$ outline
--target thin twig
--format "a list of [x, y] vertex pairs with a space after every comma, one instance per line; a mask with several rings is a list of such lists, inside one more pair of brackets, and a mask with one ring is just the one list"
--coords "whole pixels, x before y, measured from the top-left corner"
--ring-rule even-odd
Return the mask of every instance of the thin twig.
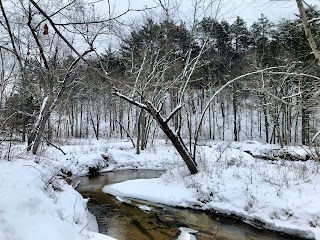
[[44, 136], [44, 138], [48, 144], [54, 147], [59, 150], [65, 155], [67, 154], [59, 147], [54, 144], [48, 140], [48, 138]]

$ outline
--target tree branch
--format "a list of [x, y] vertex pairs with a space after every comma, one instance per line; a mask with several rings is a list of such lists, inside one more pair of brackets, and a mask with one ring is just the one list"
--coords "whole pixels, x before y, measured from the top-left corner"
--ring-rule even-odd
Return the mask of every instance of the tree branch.
[[114, 95], [116, 95], [122, 99], [138, 107], [147, 111], [147, 112], [151, 112], [150, 111], [146, 105], [138, 102], [122, 94], [117, 91], [113, 92]]
[[201, 115], [200, 120], [197, 126], [195, 133], [195, 137], [194, 142], [195, 140], [193, 152], [193, 157], [195, 160], [196, 151], [196, 147], [200, 131], [201, 127], [205, 114], [214, 98], [225, 88], [235, 82], [246, 77], [256, 74], [264, 72], [275, 69], [283, 68], [285, 66], [280, 66], [278, 67], [271, 67], [263, 69], [262, 69], [252, 72], [247, 73], [237, 77], [229, 81], [224, 85], [217, 90], [209, 100], [206, 105]]
[[134, 149], [136, 146], [135, 144], [132, 137], [128, 131], [124, 126], [119, 120], [115, 119], [115, 121], [119, 123], [120, 127], [126, 132], [127, 136], [130, 140], [133, 145]]
[[166, 123], [170, 121], [174, 116], [182, 107], [182, 105], [178, 105], [169, 115], [164, 121]]
[[41, 59], [43, 60], [44, 65], [47, 70], [49, 70], [49, 65], [46, 56], [45, 57], [43, 46], [42, 46], [36, 33], [35, 34], [35, 29], [33, 28], [31, 24], [32, 19], [31, 8], [29, 4], [28, 22], [27, 24], [31, 32], [34, 39], [35, 40], [39, 50]]
[[56, 26], [56, 25], [53, 21], [39, 6], [34, 0], [30, 0], [30, 1], [35, 8], [47, 19], [55, 31], [58, 35], [68, 46], [77, 56], [85, 62], [87, 62], [86, 61], [82, 55], [73, 47], [70, 43], [61, 33]]
[[[107, 19], [98, 20], [94, 21], [80, 22], [60, 23], [53, 23], [57, 26], [61, 26], [76, 25], [93, 24], [99, 24], [108, 22], [119, 19], [121, 17], [130, 12], [135, 11], [133, 12], [138, 12], [142, 11], [149, 10], [157, 8], [158, 7], [145, 7], [147, 8], [139, 9], [134, 9], [128, 8], [127, 10], [120, 14], [115, 17], [111, 17]], [[29, 0], [31, 1], [33, 0]]]
[[[0, 6], [3, 17], [4, 17], [7, 28], [7, 30], [9, 34], [10, 39], [13, 50], [12, 51], [16, 57], [18, 61], [21, 70], [24, 74], [24, 69], [20, 55], [18, 53], [15, 43], [14, 38], [9, 21], [6, 14], [5, 10], [3, 6], [3, 1], [0, 0]], [[7, 48], [3, 47], [1, 47], [5, 49]]]
[[84, 59], [84, 56], [93, 51], [93, 49], [90, 49], [86, 51], [70, 65], [64, 78], [62, 82], [62, 84], [60, 89], [54, 101], [51, 106], [49, 111], [52, 111], [56, 105], [58, 101], [61, 97], [65, 90], [67, 86], [67, 81], [70, 77], [72, 72], [76, 66], [78, 62], [82, 59]]
[[66, 154], [59, 146], [57, 146], [48, 140], [48, 138], [44, 136], [45, 141], [50, 145], [57, 149], [63, 153], [63, 155], [67, 155]]
[[314, 56], [316, 59], [318, 63], [319, 66], [320, 64], [320, 53], [318, 49], [313, 35], [310, 28], [310, 24], [309, 24], [305, 10], [303, 4], [302, 0], [296, 0], [300, 15], [300, 18], [302, 22], [306, 37], [307, 37], [309, 44], [309, 45], [313, 52]]

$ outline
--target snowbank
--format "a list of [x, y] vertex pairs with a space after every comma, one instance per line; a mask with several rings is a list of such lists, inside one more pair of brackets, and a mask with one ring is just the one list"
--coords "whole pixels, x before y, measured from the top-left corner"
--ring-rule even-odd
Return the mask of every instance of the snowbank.
[[[238, 143], [234, 145], [226, 143], [200, 147], [198, 154], [199, 173], [191, 177], [181, 160], [167, 163], [167, 172], [161, 177], [157, 179], [146, 179], [132, 180], [104, 187], [103, 191], [121, 197], [130, 197], [173, 206], [196, 208], [206, 210], [215, 210], [230, 215], [236, 215], [248, 223], [258, 227], [271, 229], [311, 239], [320, 239], [320, 207], [317, 201], [320, 197], [320, 190], [318, 186], [320, 182], [320, 171], [319, 164], [313, 161], [270, 161], [256, 159], [243, 151], [249, 148], [252, 152], [260, 154], [275, 146], [263, 145], [253, 142], [244, 144]], [[159, 157], [168, 154], [160, 151], [156, 153]]]
[[[54, 176], [61, 168], [74, 174], [79, 175], [87, 173], [90, 166], [97, 166], [100, 170], [123, 169], [167, 169], [166, 173], [158, 179], [134, 180], [105, 187], [103, 190], [119, 197], [132, 197], [173, 206], [196, 208], [206, 210], [217, 210], [224, 213], [238, 216], [250, 224], [298, 235], [308, 238], [320, 239], [320, 205], [316, 203], [320, 196], [320, 173], [319, 164], [312, 161], [270, 161], [255, 159], [251, 155], [267, 156], [280, 146], [263, 144], [253, 141], [240, 143], [230, 142], [205, 142], [202, 147], [198, 147], [197, 161], [199, 168], [199, 174], [190, 176], [182, 161], [172, 146], [168, 145], [162, 140], [156, 141], [139, 155], [135, 155], [135, 150], [129, 141], [110, 140], [72, 140], [61, 146], [66, 155], [54, 148], [47, 148], [36, 157], [25, 154], [24, 146], [14, 146], [11, 152], [12, 162], [0, 160], [0, 239], [9, 240], [38, 240], [90, 239], [97, 240], [112, 239], [98, 233], [95, 219], [86, 209], [86, 201], [70, 185]], [[288, 147], [285, 151], [290, 151], [303, 157], [305, 153], [302, 148]], [[192, 233], [182, 229], [181, 237], [187, 236], [192, 238]], [[1, 151], [2, 160], [6, 151]], [[149, 211], [143, 205], [142, 210]]]
[[86, 202], [79, 193], [64, 181], [54, 176], [53, 166], [49, 165], [37, 164], [32, 161], [33, 156], [23, 156], [31, 160], [0, 161], [0, 240], [58, 240], [109, 240], [114, 239], [105, 235], [99, 234], [97, 224], [94, 216], [89, 213], [86, 208]]

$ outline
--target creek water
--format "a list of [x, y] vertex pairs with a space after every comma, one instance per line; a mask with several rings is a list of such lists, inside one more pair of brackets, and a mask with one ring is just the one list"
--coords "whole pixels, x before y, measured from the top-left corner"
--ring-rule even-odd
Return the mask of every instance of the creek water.
[[[100, 232], [106, 234], [119, 240], [170, 240], [177, 239], [179, 232], [179, 227], [185, 227], [194, 229], [198, 231], [195, 235], [198, 240], [277, 240], [299, 239], [273, 232], [272, 231], [255, 228], [236, 219], [220, 216], [214, 213], [188, 209], [175, 208], [132, 199], [128, 199], [129, 203], [121, 203], [113, 196], [102, 192], [102, 188], [106, 185], [122, 182], [127, 180], [143, 178], [144, 179], [159, 177], [162, 173], [161, 171], [149, 170], [124, 170], [106, 173], [93, 178], [85, 177], [76, 178], [82, 182], [77, 189], [84, 197], [90, 198], [88, 205], [88, 210], [96, 216]], [[147, 205], [153, 207], [152, 212], [145, 212], [137, 207], [141, 205]]]

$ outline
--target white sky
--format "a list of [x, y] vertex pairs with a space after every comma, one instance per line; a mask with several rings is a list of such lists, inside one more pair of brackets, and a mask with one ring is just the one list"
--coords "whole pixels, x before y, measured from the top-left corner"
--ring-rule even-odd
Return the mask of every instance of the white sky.
[[[194, 2], [199, 1], [208, 3], [209, 1], [214, 2], [210, 8], [207, 4], [202, 4], [198, 13], [198, 17], [200, 20], [204, 16], [216, 16], [220, 20], [226, 20], [231, 23], [232, 23], [238, 15], [243, 18], [249, 26], [263, 14], [275, 23], [285, 18], [294, 18], [294, 14], [298, 14], [298, 11], [295, 0], [214, 0], [161, 0], [164, 2], [169, 2], [171, 6], [177, 1], [179, 6], [179, 12], [173, 5], [173, 9], [170, 13], [173, 18], [177, 21], [181, 20], [187, 23], [193, 23]], [[126, 11], [129, 5], [133, 9], [142, 9], [145, 7], [150, 7], [157, 6], [158, 0], [109, 0], [112, 9], [111, 13], [114, 15], [118, 15]], [[161, 14], [160, 8], [144, 12], [131, 12], [122, 17], [121, 22], [127, 20], [131, 25], [134, 19], [136, 19], [135, 24], [140, 26], [139, 17], [144, 16], [151, 16], [156, 19], [160, 17], [163, 12]], [[98, 38], [95, 46], [98, 50], [98, 52], [104, 52], [108, 46], [115, 46], [119, 44], [121, 39], [109, 35]], [[94, 3], [95, 10], [104, 15], [108, 13], [108, 0], [84, 0], [90, 3]], [[308, 4], [316, 5], [320, 6], [320, 0], [306, 0]], [[216, 9], [220, 7], [218, 15]]]
[[[212, 15], [216, 14], [216, 10], [219, 2], [220, 2], [220, 10], [217, 17], [221, 20], [223, 19], [232, 22], [236, 16], [240, 16], [250, 25], [261, 16], [262, 13], [268, 17], [272, 21], [277, 21], [283, 18], [292, 18], [294, 13], [298, 13], [296, 2], [295, 0], [219, 0], [214, 0], [215, 2], [212, 7], [204, 6], [206, 16]], [[114, 11], [118, 13], [125, 11], [130, 3], [131, 8], [141, 9], [145, 6], [151, 7], [156, 5], [157, 0], [109, 0], [116, 10]], [[179, 11], [172, 11], [171, 14], [177, 19], [182, 19], [185, 21], [191, 20], [193, 11], [193, 3], [197, 0], [177, 0], [179, 3]], [[102, 11], [107, 8], [107, 1], [105, 0], [98, 1], [97, 6]], [[306, 0], [307, 4], [320, 5], [320, 0]], [[132, 13], [126, 16], [138, 16], [142, 13]], [[171, 5], [176, 1], [162, 0], [165, 2], [170, 2]], [[155, 10], [148, 14], [152, 14], [159, 13], [159, 11]], [[199, 15], [203, 14], [204, 10], [200, 10]], [[93, 2], [97, 0], [86, 0], [89, 2]], [[210, 2], [210, 0], [202, 0], [206, 2]]]

